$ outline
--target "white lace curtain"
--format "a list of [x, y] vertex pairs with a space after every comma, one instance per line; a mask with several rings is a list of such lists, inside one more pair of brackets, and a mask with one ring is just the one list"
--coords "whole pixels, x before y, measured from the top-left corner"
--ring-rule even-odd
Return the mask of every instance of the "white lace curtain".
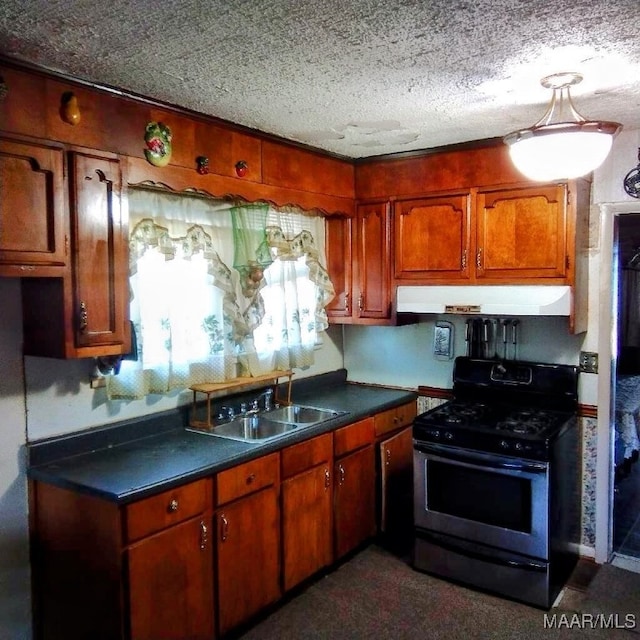
[[304, 216], [294, 210], [279, 214], [265, 205], [235, 205], [203, 197], [182, 196], [144, 189], [131, 189], [129, 194], [131, 315], [137, 343], [137, 360], [123, 360], [118, 374], [107, 376], [109, 398], [141, 398], [152, 393], [160, 394], [204, 382], [220, 382], [240, 375], [257, 375], [271, 370], [310, 366], [313, 362], [313, 348], [318, 333], [327, 327], [324, 307], [333, 295], [333, 288], [324, 268], [324, 228], [321, 216]]

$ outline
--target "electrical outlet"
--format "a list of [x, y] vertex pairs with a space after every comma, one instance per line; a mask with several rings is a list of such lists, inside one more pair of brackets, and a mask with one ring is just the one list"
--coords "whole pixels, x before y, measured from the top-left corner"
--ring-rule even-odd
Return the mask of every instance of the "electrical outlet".
[[580, 356], [579, 367], [581, 372], [588, 373], [598, 373], [598, 354], [594, 352], [587, 352], [581, 351]]

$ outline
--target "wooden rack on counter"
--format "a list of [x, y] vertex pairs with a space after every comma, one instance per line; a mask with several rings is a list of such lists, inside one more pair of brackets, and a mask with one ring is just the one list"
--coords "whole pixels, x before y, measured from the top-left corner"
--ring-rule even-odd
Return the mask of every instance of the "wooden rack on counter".
[[[191, 427], [211, 430], [213, 426], [212, 407], [212, 399], [220, 396], [222, 392], [233, 392], [261, 387], [263, 382], [271, 382], [274, 387], [274, 402], [282, 404], [291, 405], [291, 386], [293, 373], [292, 369], [284, 371], [274, 371], [254, 377], [239, 377], [228, 381], [216, 383], [205, 383], [195, 384], [189, 387], [193, 392], [192, 413], [189, 423]], [[206, 421], [197, 419], [197, 393], [206, 394]], [[278, 398], [278, 383], [280, 378], [288, 378], [286, 394], [286, 399]]]

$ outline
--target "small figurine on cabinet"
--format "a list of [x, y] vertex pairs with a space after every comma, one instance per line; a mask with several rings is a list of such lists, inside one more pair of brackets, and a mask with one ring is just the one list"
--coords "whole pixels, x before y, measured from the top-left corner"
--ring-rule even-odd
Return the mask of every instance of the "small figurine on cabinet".
[[209, 173], [209, 161], [208, 157], [204, 156], [199, 156], [196, 158], [197, 168], [197, 172], [201, 175], [205, 175]]
[[162, 167], [166, 166], [170, 161], [172, 149], [172, 134], [170, 128], [161, 122], [149, 122], [146, 126], [144, 139], [147, 147], [144, 151], [147, 161], [155, 166]]
[[81, 114], [77, 99], [77, 98], [73, 92], [66, 92], [62, 94], [60, 112], [63, 121], [74, 126], [80, 122], [81, 118]]
[[248, 167], [248, 163], [243, 160], [239, 160], [235, 165], [235, 170], [238, 177], [244, 177], [246, 174]]

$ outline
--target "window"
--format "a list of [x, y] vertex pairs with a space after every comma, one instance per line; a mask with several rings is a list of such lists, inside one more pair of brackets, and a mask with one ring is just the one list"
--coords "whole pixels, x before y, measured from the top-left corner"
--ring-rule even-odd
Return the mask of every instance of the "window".
[[129, 200], [131, 227], [130, 237], [131, 313], [138, 347], [136, 360], [122, 362], [119, 374], [107, 377], [110, 398], [140, 398], [152, 393], [162, 393], [204, 382], [220, 382], [240, 375], [257, 375], [271, 371], [311, 366], [318, 333], [327, 329], [324, 307], [333, 296], [333, 287], [324, 268], [324, 227], [322, 218], [303, 215], [296, 211], [275, 211], [264, 204], [235, 206], [216, 200], [132, 188]]

